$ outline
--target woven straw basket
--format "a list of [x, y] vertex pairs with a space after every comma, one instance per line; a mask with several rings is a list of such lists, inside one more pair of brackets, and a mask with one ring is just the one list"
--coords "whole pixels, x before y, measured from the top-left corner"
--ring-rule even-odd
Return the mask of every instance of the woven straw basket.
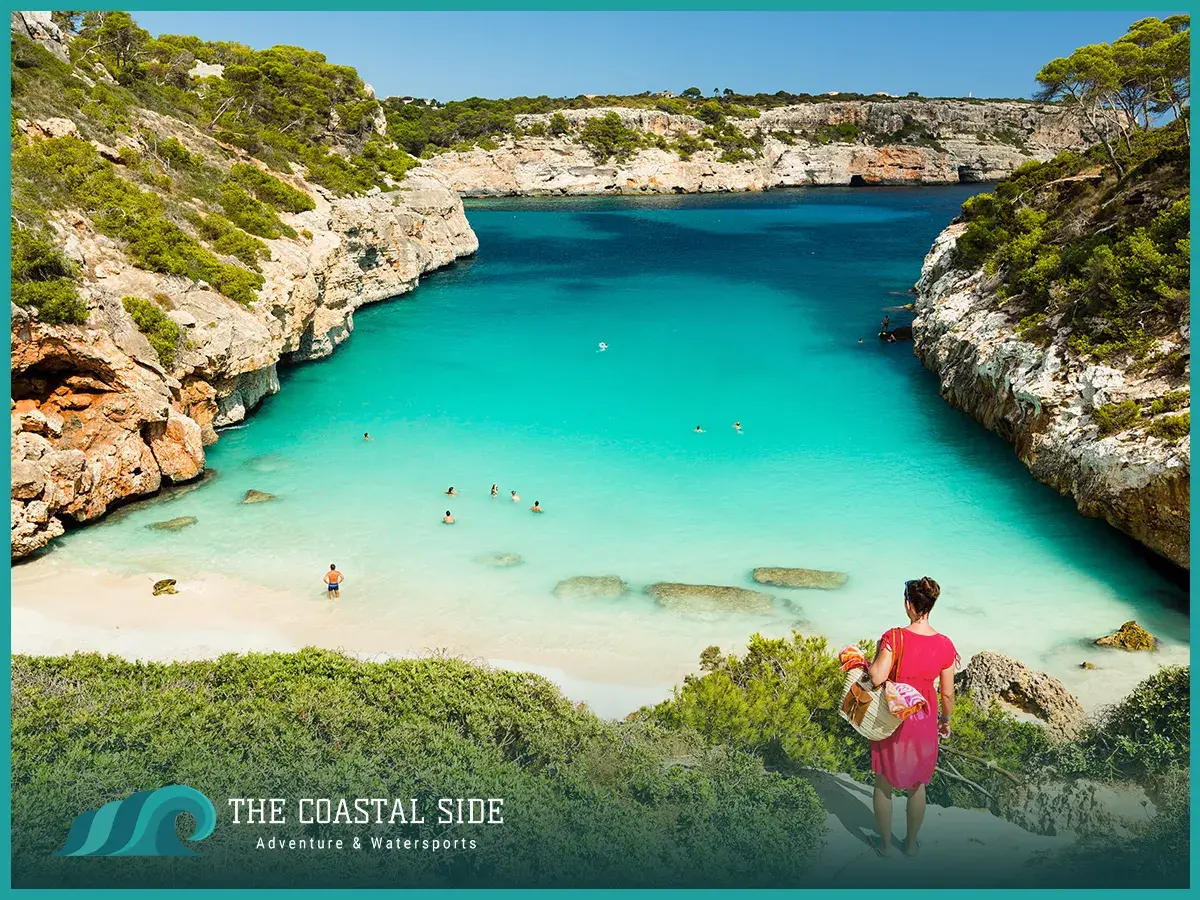
[[884, 740], [895, 732], [901, 722], [888, 708], [883, 688], [873, 689], [869, 676], [863, 669], [852, 669], [847, 673], [839, 714], [861, 735], [872, 741]]

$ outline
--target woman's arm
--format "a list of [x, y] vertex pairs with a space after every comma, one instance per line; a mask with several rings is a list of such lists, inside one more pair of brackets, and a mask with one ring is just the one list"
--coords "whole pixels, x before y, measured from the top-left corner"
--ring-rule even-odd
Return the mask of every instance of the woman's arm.
[[878, 687], [886, 681], [891, 670], [893, 658], [892, 650], [881, 643], [875, 659], [868, 668], [868, 672], [874, 687]]
[[952, 664], [941, 672], [939, 678], [939, 689], [941, 704], [941, 714], [939, 720], [939, 730], [948, 733], [948, 724], [954, 708], [955, 702], [954, 676], [956, 667]]

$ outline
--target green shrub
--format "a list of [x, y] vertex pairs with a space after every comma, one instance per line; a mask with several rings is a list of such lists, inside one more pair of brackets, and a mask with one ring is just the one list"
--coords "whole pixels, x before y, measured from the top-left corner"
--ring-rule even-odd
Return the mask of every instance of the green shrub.
[[790, 146], [795, 144], [795, 139], [791, 132], [787, 131], [776, 130], [769, 133], [776, 140]]
[[308, 241], [312, 241], [314, 236], [312, 232], [308, 229], [303, 229], [301, 232], [301, 236]]
[[696, 137], [687, 132], [680, 132], [676, 138], [675, 143], [675, 147], [681, 159], [686, 160], [690, 159], [693, 154], [707, 147], [707, 142]]
[[251, 236], [220, 215], [211, 214], [200, 218], [197, 225], [199, 232], [212, 243], [213, 249], [220, 253], [233, 256], [256, 271], [261, 271], [259, 260], [270, 258], [270, 251], [263, 242]]
[[157, 142], [156, 152], [159, 156], [168, 161], [174, 166], [182, 168], [189, 168], [204, 164], [202, 158], [189, 152], [177, 138], [171, 137]]
[[1107, 780], [1118, 778], [1132, 778], [1148, 783], [1175, 767], [1188, 767], [1190, 754], [1190, 666], [1164, 666], [1143, 681], [1122, 701], [1105, 709], [1089, 724], [1081, 737], [1058, 751], [1057, 763], [1062, 772]]
[[79, 297], [73, 280], [74, 268], [58, 249], [46, 233], [23, 227], [12, 221], [10, 229], [11, 296], [13, 302], [20, 306], [31, 307], [37, 310], [39, 320], [48, 324], [86, 324], [88, 317], [88, 310], [85, 302]]
[[178, 346], [182, 333], [179, 325], [169, 318], [157, 304], [150, 300], [136, 297], [126, 297], [121, 300], [125, 310], [129, 313], [138, 329], [148, 340], [166, 369], [170, 370], [175, 361]]
[[857, 141], [861, 133], [859, 127], [853, 123], [847, 122], [832, 124], [825, 124], [818, 127], [811, 137], [812, 142], [819, 144], [825, 144], [836, 142], [853, 143]]
[[227, 184], [221, 193], [221, 205], [229, 219], [242, 230], [254, 235], [268, 239], [275, 239], [283, 236], [295, 237], [295, 230], [280, 221], [274, 211], [251, 195], [247, 190], [236, 184]]
[[[98, 857], [88, 867], [51, 854], [61, 846], [71, 817], [131, 792], [173, 782], [190, 785], [214, 800], [223, 818], [228, 797], [266, 796], [297, 797], [419, 797], [429, 826], [360, 826], [362, 837], [425, 838], [438, 836], [434, 797], [504, 797], [504, 825], [489, 830], [456, 829], [455, 837], [480, 837], [474, 853], [299, 853], [288, 859], [292, 887], [411, 885], [449, 887], [778, 886], [799, 884], [824, 832], [825, 812], [807, 783], [764, 771], [761, 762], [742, 753], [706, 749], [696, 736], [643, 723], [608, 723], [567, 701], [551, 683], [535, 675], [488, 670], [447, 658], [365, 663], [328, 651], [306, 649], [297, 653], [233, 655], [195, 663], [140, 663], [86, 653], [67, 658], [14, 656], [12, 680], [12, 782], [14, 830], [13, 879], [20, 885], [108, 884], [115, 887], [173, 883], [178, 876], [152, 862]], [[188, 883], [194, 886], [281, 884], [279, 872], [245, 831], [221, 825], [189, 863]], [[349, 837], [343, 829], [289, 828], [289, 837]]]
[[610, 111], [603, 116], [588, 118], [584, 123], [579, 135], [579, 140], [592, 154], [597, 161], [604, 162], [611, 158], [624, 162], [637, 150], [641, 143], [640, 133], [636, 130], [625, 126], [617, 113]]
[[1190, 405], [1190, 391], [1186, 390], [1168, 392], [1152, 402], [1150, 411], [1152, 415], [1158, 415], [1164, 412], [1172, 412]]
[[309, 195], [282, 182], [250, 164], [239, 163], [232, 166], [230, 172], [230, 179], [250, 191], [254, 197], [278, 210], [293, 213], [298, 213], [314, 209], [316, 204]]
[[1190, 413], [1186, 413], [1176, 416], [1163, 416], [1152, 420], [1147, 427], [1147, 433], [1154, 436], [1170, 442], [1176, 442], [1190, 434]]
[[89, 144], [75, 137], [39, 141], [23, 148], [12, 157], [14, 196], [29, 206], [35, 202], [60, 207], [72, 204], [91, 212], [98, 231], [126, 243], [126, 252], [135, 266], [153, 271], [207, 281], [227, 296], [242, 303], [252, 303], [264, 280], [260, 274], [221, 261], [169, 218], [163, 200], [117, 175], [112, 165], [101, 158]]
[[1132, 400], [1128, 400], [1117, 403], [1110, 403], [1093, 410], [1093, 419], [1098, 426], [1100, 436], [1105, 437], [1129, 429], [1141, 419], [1141, 410], [1137, 402]]
[[479, 148], [489, 152], [494, 151], [499, 148], [499, 144], [489, 137], [483, 137], [477, 140], [476, 144]]
[[561, 113], [556, 112], [551, 115], [548, 120], [548, 129], [551, 135], [558, 136], [568, 133], [571, 129], [569, 120]]

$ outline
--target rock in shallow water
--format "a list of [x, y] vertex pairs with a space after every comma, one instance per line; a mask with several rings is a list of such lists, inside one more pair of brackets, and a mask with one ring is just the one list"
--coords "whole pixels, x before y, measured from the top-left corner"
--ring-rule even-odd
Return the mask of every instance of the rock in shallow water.
[[755, 582], [768, 585], [793, 588], [837, 589], [843, 586], [847, 581], [846, 573], [799, 568], [760, 567], [753, 570], [753, 578]]
[[247, 491], [240, 503], [247, 504], [260, 503], [270, 501], [276, 499], [276, 495], [252, 489]]
[[732, 586], [698, 585], [675, 583], [656, 583], [646, 587], [646, 592], [665, 608], [684, 612], [734, 612], [773, 613], [772, 595]]
[[561, 599], [618, 599], [628, 592], [628, 585], [620, 577], [613, 575], [604, 576], [575, 576], [559, 582], [554, 589], [554, 594]]
[[152, 523], [146, 526], [147, 529], [161, 531], [179, 531], [198, 522], [197, 516], [181, 516], [167, 520]]
[[1129, 651], [1154, 650], [1156, 641], [1154, 636], [1137, 624], [1136, 621], [1130, 620], [1123, 624], [1117, 632], [1100, 638], [1094, 641], [1097, 646], [1114, 647]]
[[520, 565], [524, 562], [523, 558], [517, 553], [507, 552], [496, 552], [498, 553], [483, 554], [479, 556], [475, 557], [475, 561], [481, 564], [493, 567], [508, 567]]
[[154, 596], [166, 594], [175, 594], [179, 592], [176, 589], [177, 579], [169, 578], [157, 581], [153, 584], [152, 592]]

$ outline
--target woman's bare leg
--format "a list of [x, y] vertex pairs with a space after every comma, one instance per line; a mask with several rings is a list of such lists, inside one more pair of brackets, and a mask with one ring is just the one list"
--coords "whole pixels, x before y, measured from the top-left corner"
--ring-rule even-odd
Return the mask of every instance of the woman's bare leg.
[[873, 805], [877, 831], [880, 837], [880, 849], [884, 855], [889, 854], [891, 847], [892, 796], [892, 785], [882, 773], [875, 773], [873, 797]]
[[908, 793], [907, 812], [907, 830], [904, 851], [908, 855], [915, 855], [917, 851], [917, 837], [923, 823], [926, 807], [926, 793], [924, 785], [920, 785], [916, 790]]

